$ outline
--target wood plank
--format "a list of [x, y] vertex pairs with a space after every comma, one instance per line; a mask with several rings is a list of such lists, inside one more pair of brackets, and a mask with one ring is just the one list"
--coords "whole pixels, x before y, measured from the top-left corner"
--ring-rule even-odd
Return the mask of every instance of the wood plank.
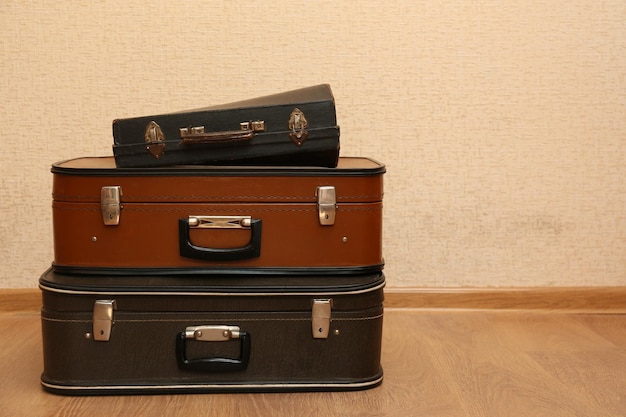
[[[385, 308], [449, 309], [548, 310], [565, 310], [573, 312], [626, 313], [626, 286], [622, 287], [553, 287], [519, 288], [412, 288], [386, 287], [385, 292]], [[34, 289], [0, 289], [0, 312], [7, 312], [24, 310], [29, 311], [39, 310], [41, 302], [40, 290]]]
[[541, 310], [547, 311], [554, 310], [566, 310], [572, 312], [599, 312], [626, 313], [626, 286], [618, 287], [547, 287], [513, 288], [385, 288], [385, 308], [454, 309]]
[[0, 289], [0, 312], [29, 311], [39, 311], [41, 306], [41, 293], [39, 289], [31, 288], [33, 289]]
[[[481, 416], [485, 415], [498, 416], [518, 415], [533, 416], [578, 416], [621, 415], [613, 412], [622, 406], [620, 397], [625, 384], [606, 379], [595, 369], [595, 365], [584, 365], [577, 359], [583, 355], [597, 356], [608, 355], [614, 360], [612, 376], [626, 373], [626, 353], [623, 346], [613, 345], [587, 327], [576, 321], [576, 314], [550, 314], [527, 312], [452, 312], [448, 310], [435, 315], [425, 315], [430, 319], [420, 326], [426, 336], [425, 341], [438, 350], [437, 357], [439, 370], [465, 407], [463, 415]], [[602, 321], [611, 316], [595, 315], [595, 321]], [[561, 361], [538, 360], [538, 358], [565, 358]], [[615, 316], [624, 321], [626, 316]]]

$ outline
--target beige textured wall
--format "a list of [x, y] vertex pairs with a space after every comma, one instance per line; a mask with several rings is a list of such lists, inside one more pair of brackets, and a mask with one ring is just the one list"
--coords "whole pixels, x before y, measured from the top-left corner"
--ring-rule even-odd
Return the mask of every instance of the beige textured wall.
[[173, 111], [232, 101], [325, 82], [330, 83], [335, 94], [344, 155], [370, 156], [387, 163], [384, 246], [388, 286], [487, 286], [626, 285], [626, 7], [624, 1], [491, 1], [487, 0], [425, 1], [332, 1], [298, 2], [280, 0], [235, 2], [217, 1], [5, 1], [0, 2], [0, 125], [2, 148], [0, 155], [0, 287], [36, 287], [36, 279], [52, 260], [50, 163], [84, 155], [111, 155], [111, 122], [114, 118]]

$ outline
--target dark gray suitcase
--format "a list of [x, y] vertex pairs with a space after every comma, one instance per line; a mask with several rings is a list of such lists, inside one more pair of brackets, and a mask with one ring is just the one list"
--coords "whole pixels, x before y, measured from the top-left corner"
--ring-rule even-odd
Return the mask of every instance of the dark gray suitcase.
[[209, 392], [224, 391], [285, 391], [358, 390], [376, 386], [382, 382], [380, 358], [383, 317], [383, 287], [385, 283], [383, 272], [358, 276], [329, 276], [260, 277], [255, 275], [218, 277], [178, 276], [89, 276], [63, 275], [49, 270], [39, 279], [44, 303], [41, 311], [44, 364], [41, 382], [45, 390], [59, 394], [80, 395]]
[[239, 165], [279, 165], [336, 167], [339, 154], [339, 129], [337, 125], [334, 99], [329, 84], [314, 86], [238, 102], [173, 113], [118, 119], [113, 121], [113, 153], [118, 167], [147, 167], [188, 164]]

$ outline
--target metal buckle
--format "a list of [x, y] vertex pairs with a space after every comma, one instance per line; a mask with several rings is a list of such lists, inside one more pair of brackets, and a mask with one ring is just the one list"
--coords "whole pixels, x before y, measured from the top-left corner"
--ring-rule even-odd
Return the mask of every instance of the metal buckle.
[[155, 121], [151, 121], [146, 127], [144, 135], [144, 139], [147, 144], [146, 149], [155, 159], [159, 159], [164, 151], [165, 147], [165, 137], [161, 128]]
[[306, 128], [308, 127], [308, 122], [303, 112], [300, 109], [296, 108], [291, 112], [288, 126], [290, 131], [289, 135], [292, 140], [297, 146], [301, 146], [306, 139], [308, 135]]
[[122, 190], [120, 186], [106, 186], [101, 188], [101, 208], [102, 218], [105, 225], [118, 225], [120, 221], [120, 215], [122, 206], [121, 201]]
[[96, 300], [94, 305], [93, 314], [93, 340], [98, 341], [109, 341], [112, 329], [113, 321], [113, 311], [117, 308], [115, 300]]
[[336, 207], [336, 192], [334, 186], [319, 186], [316, 190], [318, 209], [319, 223], [324, 226], [328, 225], [332, 225], [335, 223]]
[[314, 299], [312, 307], [312, 332], [313, 338], [318, 339], [322, 338], [324, 339], [328, 338], [330, 327], [331, 317], [332, 299]]

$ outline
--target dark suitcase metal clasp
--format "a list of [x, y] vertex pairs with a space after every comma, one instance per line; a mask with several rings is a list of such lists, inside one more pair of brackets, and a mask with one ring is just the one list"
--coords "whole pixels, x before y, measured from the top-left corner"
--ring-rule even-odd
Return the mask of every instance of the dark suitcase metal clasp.
[[290, 131], [289, 135], [292, 140], [297, 146], [301, 146], [306, 139], [308, 135], [308, 131], [306, 129], [308, 126], [308, 122], [303, 113], [300, 109], [296, 108], [291, 112], [288, 126]]
[[330, 328], [332, 304], [332, 299], [314, 299], [312, 307], [312, 313], [311, 317], [312, 331], [313, 338], [318, 339], [324, 339], [328, 338]]
[[89, 338], [93, 337], [93, 340], [98, 341], [109, 341], [111, 334], [113, 322], [113, 312], [116, 308], [116, 300], [96, 300], [93, 309], [93, 334], [86, 333], [86, 337]]
[[144, 139], [146, 143], [146, 149], [155, 159], [159, 159], [164, 151], [165, 147], [165, 136], [161, 128], [155, 121], [151, 121], [146, 127], [144, 135]]

